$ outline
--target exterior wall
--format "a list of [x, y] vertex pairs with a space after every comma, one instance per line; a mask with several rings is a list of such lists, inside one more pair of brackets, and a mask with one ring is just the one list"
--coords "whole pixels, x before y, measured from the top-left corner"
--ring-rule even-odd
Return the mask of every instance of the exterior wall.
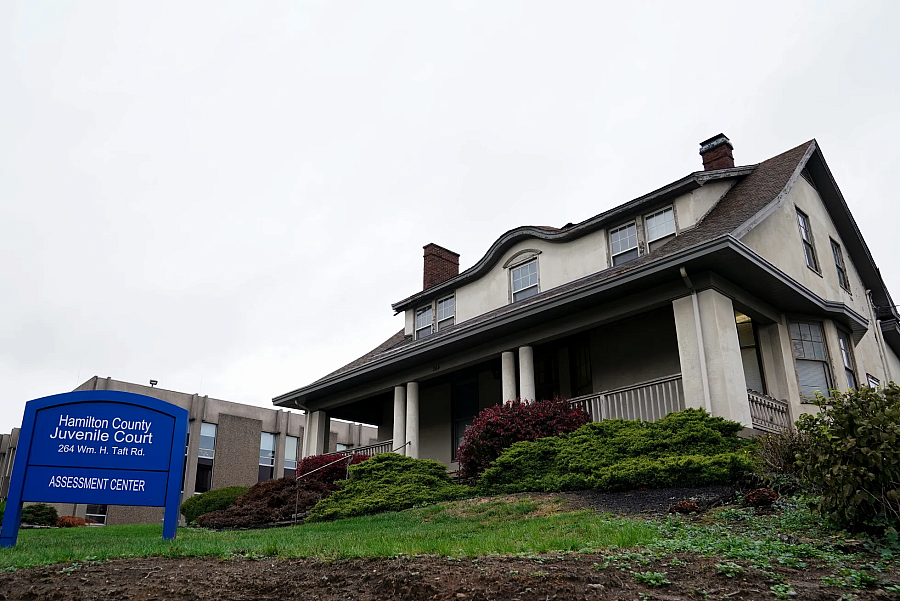
[[230, 486], [253, 484], [258, 480], [259, 455], [262, 421], [233, 415], [221, 414], [218, 418], [218, 425], [216, 435], [216, 445], [212, 476], [212, 489]]
[[708, 183], [690, 193], [677, 197], [673, 202], [675, 209], [677, 226], [679, 231], [690, 228], [698, 222], [724, 195], [734, 184], [733, 181], [717, 182]]
[[447, 465], [451, 465], [451, 386], [448, 382], [436, 386], [425, 388], [420, 388], [419, 407], [419, 458], [437, 460]]
[[595, 392], [613, 389], [681, 372], [676, 331], [672, 306], [642, 314], [637, 317], [591, 330], [591, 361], [593, 388]]
[[889, 380], [900, 384], [900, 358], [888, 346], [886, 349], [886, 360], [890, 374]]

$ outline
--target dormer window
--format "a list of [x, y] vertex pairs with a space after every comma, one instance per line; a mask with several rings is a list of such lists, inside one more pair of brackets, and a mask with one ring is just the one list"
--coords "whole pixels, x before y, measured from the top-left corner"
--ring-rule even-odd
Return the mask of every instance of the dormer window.
[[437, 301], [437, 325], [439, 331], [454, 324], [455, 320], [455, 296], [450, 296]]
[[432, 306], [430, 305], [416, 310], [415, 319], [415, 338], [418, 340], [430, 336], [433, 332], [433, 313]]
[[511, 269], [511, 279], [512, 301], [514, 302], [528, 298], [538, 294], [539, 290], [538, 275], [538, 269], [537, 258], [526, 263]]
[[638, 258], [638, 243], [636, 226], [635, 222], [632, 222], [610, 230], [609, 235], [610, 235], [611, 253], [613, 266], [617, 266]]
[[664, 243], [663, 240], [676, 233], [674, 210], [671, 206], [661, 210], [645, 216], [646, 232], [648, 246], [651, 251]]

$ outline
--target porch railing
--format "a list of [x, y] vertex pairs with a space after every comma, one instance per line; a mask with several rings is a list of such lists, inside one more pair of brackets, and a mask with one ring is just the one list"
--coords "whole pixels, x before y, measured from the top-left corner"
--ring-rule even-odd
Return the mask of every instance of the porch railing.
[[582, 408], [591, 416], [592, 421], [600, 421], [604, 419], [623, 419], [653, 421], [657, 420], [669, 413], [683, 410], [685, 405], [681, 374], [675, 374], [638, 383], [633, 385], [590, 394], [570, 399], [570, 404]]
[[393, 439], [389, 440], [381, 441], [373, 444], [330, 453], [328, 455], [342, 456], [353, 455], [353, 454], [371, 456], [382, 453], [393, 451]]
[[791, 425], [787, 401], [780, 400], [749, 389], [747, 390], [753, 427], [758, 430], [769, 432], [777, 432], [787, 428]]

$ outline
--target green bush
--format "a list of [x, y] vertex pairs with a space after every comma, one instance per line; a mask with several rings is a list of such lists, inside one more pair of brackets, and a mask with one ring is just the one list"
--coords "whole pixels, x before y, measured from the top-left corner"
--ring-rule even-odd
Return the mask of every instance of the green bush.
[[0, 522], [1, 524], [5, 513], [6, 502], [5, 498], [4, 500], [0, 501]]
[[881, 392], [865, 387], [860, 390], [837, 394], [831, 398], [818, 397], [816, 403], [821, 411], [816, 415], [803, 415], [798, 422], [798, 429], [809, 437], [809, 446], [800, 455], [800, 462], [810, 482], [819, 492], [819, 509], [833, 526], [854, 530], [882, 529], [887, 527], [900, 528], [900, 388], [893, 382]]
[[238, 486], [232, 486], [213, 490], [193, 496], [183, 502], [180, 508], [180, 513], [184, 516], [187, 523], [193, 523], [201, 515], [214, 511], [225, 509], [232, 505], [237, 498], [248, 491], [248, 487]]
[[397, 511], [431, 503], [460, 498], [472, 494], [472, 489], [452, 483], [443, 464], [435, 461], [415, 459], [392, 453], [382, 453], [364, 462], [350, 467], [348, 480], [339, 483], [339, 490], [318, 503], [312, 511], [308, 521], [324, 521], [390, 511]]
[[656, 422], [609, 420], [588, 424], [570, 434], [517, 443], [502, 454], [482, 476], [478, 486], [489, 493], [592, 489], [614, 491], [645, 487], [693, 486], [734, 483], [748, 474], [754, 466], [749, 450], [752, 443], [737, 437], [742, 425], [717, 417], [712, 417], [703, 410], [690, 409], [670, 414]]
[[776, 433], [766, 434], [756, 438], [753, 454], [755, 461], [754, 471], [748, 483], [756, 488], [761, 487], [771, 488], [783, 495], [789, 496], [798, 492], [804, 487], [805, 481], [802, 468], [798, 462], [798, 457], [809, 445], [808, 437], [806, 433], [790, 427]]
[[36, 503], [36, 504], [25, 506], [22, 511], [20, 523], [42, 526], [55, 526], [58, 519], [58, 512], [53, 506], [43, 503]]

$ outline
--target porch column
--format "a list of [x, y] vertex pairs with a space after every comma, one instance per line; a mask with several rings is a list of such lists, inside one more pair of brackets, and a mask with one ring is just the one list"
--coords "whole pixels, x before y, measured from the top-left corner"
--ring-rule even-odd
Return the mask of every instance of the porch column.
[[406, 389], [406, 441], [410, 443], [406, 451], [406, 455], [416, 459], [419, 459], [419, 386], [417, 382], [408, 382]]
[[533, 349], [529, 346], [524, 346], [519, 348], [520, 393], [521, 400], [530, 402], [535, 400], [535, 385], [533, 355]]
[[707, 408], [711, 414], [738, 422], [747, 427], [752, 427], [748, 398], [733, 307], [731, 299], [715, 290], [710, 289], [673, 301], [673, 305], [686, 407]]
[[330, 421], [325, 411], [314, 411], [307, 414], [307, 422], [304, 431], [304, 448], [303, 457], [324, 454], [326, 450], [327, 440], [329, 432]]
[[501, 359], [502, 399], [503, 403], [513, 400], [517, 397], [516, 380], [515, 357], [514, 353], [510, 351], [502, 352]]
[[[395, 450], [406, 442], [406, 388], [403, 386], [395, 386], [394, 391], [393, 424], [393, 441], [392, 445]], [[404, 447], [395, 452], [404, 456], [407, 449]]]

